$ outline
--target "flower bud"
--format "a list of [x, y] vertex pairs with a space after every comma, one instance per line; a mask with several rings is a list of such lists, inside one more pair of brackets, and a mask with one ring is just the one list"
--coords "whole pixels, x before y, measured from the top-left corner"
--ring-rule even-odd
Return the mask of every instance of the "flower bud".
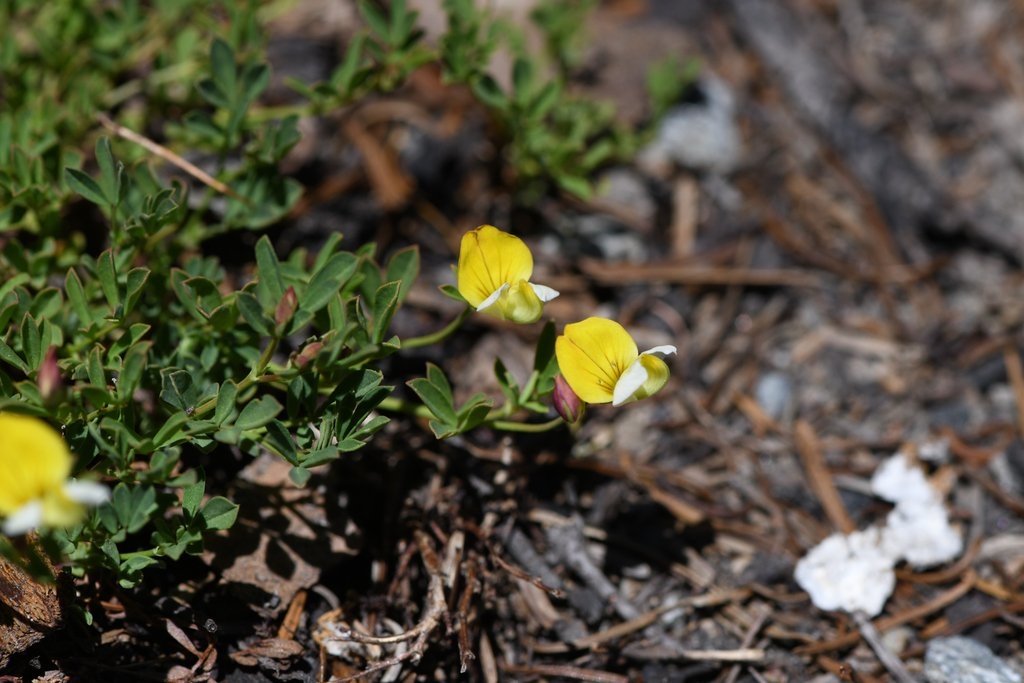
[[572, 427], [578, 426], [581, 422], [585, 412], [586, 405], [569, 386], [563, 376], [560, 374], [555, 377], [555, 385], [552, 397], [553, 406], [560, 417]]
[[298, 368], [303, 368], [309, 363], [315, 359], [324, 346], [323, 342], [315, 341], [308, 344], [297, 354], [292, 359], [293, 364]]
[[297, 296], [293, 286], [289, 286], [275, 310], [275, 325], [280, 332], [286, 324], [291, 320], [298, 306]]
[[50, 345], [39, 367], [37, 375], [37, 386], [44, 404], [51, 406], [59, 401], [63, 393], [63, 383], [59, 367], [57, 362], [56, 347]]

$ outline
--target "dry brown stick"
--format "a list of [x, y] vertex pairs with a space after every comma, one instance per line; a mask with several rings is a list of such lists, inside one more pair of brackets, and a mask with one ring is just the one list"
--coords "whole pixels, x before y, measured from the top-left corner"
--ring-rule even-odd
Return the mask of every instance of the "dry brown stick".
[[683, 658], [695, 661], [743, 662], [748, 663], [762, 662], [765, 658], [765, 651], [761, 648], [755, 648], [750, 647], [727, 650], [692, 650], [684, 649], [680, 653]]
[[996, 618], [1003, 618], [1019, 612], [1024, 612], [1024, 597], [1011, 602], [1000, 604], [955, 623], [943, 623], [936, 626], [923, 629], [920, 634], [921, 639], [929, 639], [941, 636], [949, 636], [957, 634]]
[[[740, 648], [748, 648], [753, 644], [754, 640], [765, 624], [771, 612], [769, 608], [762, 608], [759, 612], [753, 622], [747, 630], [740, 644]], [[738, 677], [741, 669], [740, 665], [733, 665], [726, 678], [724, 683], [734, 683]]]
[[458, 644], [460, 659], [460, 673], [465, 673], [468, 668], [468, 662], [476, 657], [471, 649], [468, 630], [469, 612], [472, 597], [475, 593], [476, 575], [476, 562], [471, 562], [466, 566], [465, 579], [465, 584], [457, 606], [458, 634]]
[[190, 162], [165, 147], [115, 122], [103, 113], [98, 113], [97, 118], [102, 125], [118, 136], [142, 146], [146, 150], [163, 159], [215, 190], [241, 201], [246, 200], [224, 183], [211, 176]]
[[[382, 670], [388, 669], [409, 659], [417, 659], [426, 651], [428, 637], [444, 619], [447, 614], [447, 605], [443, 588], [447, 579], [443, 565], [425, 533], [417, 532], [415, 536], [422, 560], [430, 576], [423, 618], [413, 627], [399, 634], [391, 636], [373, 636], [349, 630], [344, 634], [344, 639], [371, 645], [394, 645], [415, 639], [406, 651], [381, 660], [352, 675], [337, 679], [332, 679], [332, 683], [344, 683], [360, 679]], [[455, 532], [448, 543], [462, 543], [461, 532]]]
[[739, 285], [757, 287], [788, 287], [821, 288], [821, 279], [813, 273], [794, 269], [761, 269], [726, 267], [711, 267], [677, 263], [649, 263], [640, 265], [612, 264], [585, 259], [579, 263], [583, 273], [599, 282], [620, 284], [660, 282], [696, 286], [718, 286]]
[[916, 683], [916, 680], [912, 677], [903, 664], [902, 660], [882, 643], [880, 635], [866, 614], [858, 610], [852, 615], [858, 626], [860, 633], [875, 653], [879, 660], [898, 683]]
[[635, 618], [640, 614], [639, 609], [621, 594], [615, 585], [603, 570], [594, 560], [587, 548], [582, 519], [575, 515], [568, 524], [550, 526], [545, 529], [545, 533], [552, 548], [566, 566], [576, 574], [580, 580], [599, 595], [622, 619], [629, 620]]
[[566, 678], [583, 681], [590, 683], [629, 683], [629, 678], [624, 675], [565, 665], [515, 665], [504, 663], [500, 667], [506, 673], [525, 677], [534, 676], [546, 676], [560, 678]]
[[732, 589], [728, 590], [715, 590], [681, 599], [671, 604], [661, 606], [644, 613], [633, 619], [616, 624], [602, 631], [585, 636], [574, 641], [570, 644], [562, 643], [536, 644], [533, 651], [547, 654], [556, 654], [568, 652], [571, 648], [586, 649], [597, 647], [605, 643], [625, 636], [651, 625], [664, 614], [684, 608], [702, 608], [745, 599], [750, 595], [750, 591], [745, 589]]
[[281, 625], [278, 630], [277, 635], [277, 639], [293, 640], [296, 633], [299, 627], [300, 620], [306, 603], [307, 593], [305, 590], [300, 590], [296, 594], [289, 606]]
[[[920, 619], [951, 604], [973, 589], [977, 574], [971, 569], [960, 582], [947, 591], [924, 603], [901, 613], [880, 619], [875, 622], [875, 626], [878, 631], [883, 633], [903, 624]], [[827, 641], [798, 647], [794, 651], [800, 655], [811, 655], [818, 654], [852, 646], [860, 640], [861, 636], [860, 631], [854, 631]]]
[[406, 204], [415, 186], [414, 182], [401, 167], [391, 150], [385, 147], [372, 135], [368, 132], [361, 121], [357, 121], [355, 117], [347, 117], [342, 124], [342, 131], [362, 155], [366, 172], [376, 198], [380, 205], [387, 210], [396, 209]]
[[896, 570], [896, 576], [898, 580], [926, 584], [946, 584], [962, 575], [973, 563], [981, 548], [982, 542], [981, 538], [975, 538], [968, 546], [963, 555], [953, 564], [939, 571], [918, 573], [908, 569]]
[[856, 526], [848, 514], [825, 462], [818, 440], [810, 424], [803, 420], [798, 420], [794, 427], [794, 440], [796, 449], [805, 469], [811, 489], [815, 494], [835, 529], [845, 534], [849, 534], [856, 530]]

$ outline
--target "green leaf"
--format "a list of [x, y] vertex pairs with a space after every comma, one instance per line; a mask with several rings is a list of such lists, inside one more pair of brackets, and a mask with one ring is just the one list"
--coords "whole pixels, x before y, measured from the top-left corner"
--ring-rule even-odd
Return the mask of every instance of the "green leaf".
[[534, 76], [533, 62], [523, 57], [517, 57], [513, 64], [512, 82], [516, 100], [522, 102], [532, 91]]
[[386, 269], [385, 281], [396, 281], [400, 283], [398, 298], [400, 302], [405, 300], [418, 275], [420, 260], [418, 246], [414, 245], [396, 252], [389, 260]]
[[494, 373], [500, 389], [508, 401], [515, 402], [519, 400], [519, 388], [516, 380], [500, 358], [496, 358], [494, 365]]
[[582, 199], [589, 199], [593, 194], [593, 189], [589, 181], [583, 177], [570, 175], [560, 175], [555, 178], [557, 184], [564, 190]]
[[210, 54], [211, 70], [213, 80], [221, 92], [229, 96], [236, 91], [236, 66], [234, 53], [229, 44], [219, 38], [215, 38], [211, 46]]
[[387, 18], [373, 3], [366, 0], [360, 0], [358, 5], [360, 13], [367, 24], [374, 33], [382, 39], [387, 40], [389, 36], [389, 23]]
[[105, 297], [112, 310], [117, 308], [119, 301], [119, 296], [116, 271], [112, 251], [108, 249], [101, 253], [96, 261], [96, 274]]
[[161, 370], [162, 382], [162, 389], [160, 393], [160, 399], [172, 406], [191, 414], [198, 399], [198, 389], [194, 386], [193, 374], [187, 370], [174, 368], [165, 368]]
[[432, 363], [428, 363], [426, 375], [428, 380], [444, 392], [451, 401], [452, 395], [451, 386], [443, 370], [438, 366]]
[[235, 422], [235, 426], [244, 431], [255, 429], [264, 426], [276, 417], [284, 409], [275, 397], [267, 395], [250, 402], [244, 407]]
[[236, 520], [240, 506], [219, 495], [210, 499], [202, 509], [201, 516], [205, 523], [205, 528], [213, 530], [225, 530], [231, 527]]
[[148, 486], [138, 486], [130, 488], [125, 483], [121, 482], [113, 490], [110, 504], [114, 509], [120, 526], [125, 529], [127, 533], [134, 533], [147, 524], [151, 516], [157, 509], [155, 488]]
[[102, 189], [98, 183], [91, 177], [82, 171], [71, 168], [65, 168], [65, 179], [69, 188], [87, 200], [99, 206], [109, 206], [110, 204], [105, 197]]
[[243, 318], [246, 322], [254, 331], [263, 336], [270, 336], [273, 326], [271, 321], [264, 312], [263, 308], [255, 296], [245, 290], [237, 294], [236, 299], [237, 307]]
[[241, 97], [237, 105], [242, 106], [246, 106], [257, 99], [270, 83], [270, 70], [265, 64], [254, 64], [248, 66], [243, 70], [242, 77], [242, 88]]
[[263, 444], [286, 459], [291, 465], [299, 465], [299, 459], [297, 449], [294, 440], [283, 423], [278, 420], [272, 420], [266, 426], [266, 432]]
[[[305, 468], [309, 468], [325, 464], [338, 458], [342, 448], [333, 446], [330, 446], [309, 452], [303, 455], [301, 459], [301, 465]], [[360, 443], [360, 446], [364, 445]]]
[[115, 161], [111, 149], [109, 138], [102, 136], [97, 141], [95, 149], [95, 156], [100, 172], [99, 184], [102, 188], [103, 195], [106, 200], [106, 204], [112, 206], [119, 204], [122, 192], [123, 171]]
[[22, 371], [23, 373], [28, 374], [30, 370], [29, 366], [25, 362], [3, 339], [0, 339], [0, 359]]
[[262, 291], [264, 295], [259, 297], [266, 310], [272, 310], [283, 297], [286, 289], [282, 275], [279, 261], [272, 245], [268, 237], [264, 235], [257, 242], [255, 249], [258, 273], [258, 291]]
[[354, 273], [358, 265], [358, 259], [352, 253], [342, 252], [331, 257], [322, 268], [313, 275], [299, 302], [302, 309], [311, 312], [315, 312], [326, 306], [332, 297], [336, 295], [342, 286]]
[[399, 303], [399, 291], [402, 283], [393, 281], [384, 283], [376, 291], [373, 304], [373, 327], [372, 342], [378, 344], [382, 342], [387, 333], [390, 323]]
[[152, 438], [152, 441], [147, 448], [140, 447], [140, 452], [151, 452], [165, 446], [175, 442], [182, 436], [182, 430], [189, 417], [187, 413], [183, 411], [175, 413], [166, 421]]
[[118, 399], [122, 405], [128, 404], [141, 383], [142, 374], [146, 367], [148, 352], [152, 345], [152, 342], [138, 342], [129, 348], [125, 356], [121, 372], [118, 380], [117, 389]]
[[529, 114], [536, 120], [540, 120], [548, 115], [558, 102], [559, 96], [561, 93], [561, 84], [557, 81], [549, 81], [540, 91], [533, 100], [530, 106]]
[[194, 518], [199, 509], [202, 502], [205, 491], [205, 478], [201, 473], [197, 481], [193, 484], [185, 487], [183, 491], [182, 503], [182, 507], [188, 519]]
[[126, 294], [124, 300], [123, 315], [126, 316], [132, 311], [143, 291], [151, 273], [149, 269], [138, 267], [140, 268], [134, 268], [128, 272], [126, 282]]
[[107, 387], [107, 381], [102, 359], [102, 348], [97, 345], [92, 348], [87, 357], [87, 372], [90, 383], [96, 387], [103, 388]]
[[533, 369], [542, 375], [547, 374], [554, 363], [555, 369], [557, 373], [557, 364], [555, 358], [555, 349], [556, 333], [554, 321], [549, 320], [545, 324], [538, 340], [537, 347], [534, 360]]
[[448, 424], [456, 424], [456, 415], [451, 395], [424, 378], [417, 378], [407, 382], [408, 386], [413, 390], [428, 409], [441, 421]]
[[293, 467], [289, 472], [289, 477], [298, 487], [304, 487], [311, 477], [311, 472], [303, 467], [299, 466], [300, 467]]
[[217, 397], [213, 421], [219, 424], [223, 424], [228, 419], [229, 419], [235, 408], [235, 403], [237, 396], [237, 387], [231, 380], [226, 380], [220, 385]]
[[[159, 560], [147, 555], [134, 555], [122, 561], [120, 565], [120, 569], [121, 573], [132, 577], [149, 567], [160, 564]], [[134, 586], [134, 581], [130, 581], [125, 586], [125, 580], [121, 580], [119, 583], [126, 588], [130, 588]]]
[[455, 286], [448, 284], [443, 284], [438, 287], [442, 294], [453, 300], [463, 304], [468, 305], [468, 303]]
[[4, 300], [10, 292], [11, 292], [17, 287], [31, 280], [31, 276], [27, 273], [23, 272], [18, 273], [13, 275], [0, 285], [0, 301]]
[[476, 394], [471, 398], [459, 409], [458, 413], [457, 428], [460, 433], [468, 431], [474, 428], [483, 422], [489, 414], [493, 403], [482, 394]]
[[489, 75], [482, 75], [473, 85], [473, 91], [477, 98], [487, 106], [499, 111], [507, 110], [509, 102], [505, 93], [497, 82]]
[[30, 314], [26, 314], [22, 321], [20, 332], [22, 347], [22, 351], [29, 368], [37, 369], [42, 359], [42, 352], [39, 328], [34, 319]]
[[343, 61], [335, 70], [330, 79], [331, 84], [340, 96], [345, 97], [349, 96], [355, 85], [355, 79], [360, 67], [364, 61], [364, 52], [366, 40], [366, 35], [360, 32], [348, 45]]

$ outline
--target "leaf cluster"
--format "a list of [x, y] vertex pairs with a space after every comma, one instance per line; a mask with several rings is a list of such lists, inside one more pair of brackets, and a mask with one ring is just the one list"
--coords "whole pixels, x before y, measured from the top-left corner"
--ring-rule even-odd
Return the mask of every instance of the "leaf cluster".
[[[309, 469], [359, 448], [388, 421], [373, 411], [390, 391], [375, 364], [398, 349], [401, 341], [388, 334], [389, 322], [418, 274], [418, 252], [413, 248], [396, 253], [382, 266], [375, 261], [373, 243], [352, 252], [340, 249], [341, 235], [334, 236], [314, 255], [298, 249], [282, 261], [265, 235], [255, 243], [253, 270], [237, 285], [216, 258], [191, 255], [172, 263], [146, 239], [182, 220], [181, 193], [163, 188], [147, 192], [137, 173], [116, 160], [105, 137], [97, 143], [98, 177], [68, 170], [69, 185], [118, 219], [121, 238], [94, 257], [84, 254], [54, 282], [60, 258], [51, 251], [26, 249], [15, 239], [4, 243], [0, 260], [0, 376], [0, 409], [33, 413], [62, 425], [81, 468], [118, 481], [112, 500], [81, 526], [67, 531], [64, 550], [72, 559], [116, 570], [125, 582], [135, 581], [140, 570], [158, 560], [200, 550], [203, 533], [228, 527], [234, 509], [223, 499], [195, 502], [203, 482], [201, 470], [184, 464], [198, 454], [232, 450], [253, 456], [268, 448], [292, 464], [292, 479], [301, 484], [309, 478]], [[60, 397], [42, 395], [37, 379], [51, 347], [64, 381]], [[135, 192], [139, 201], [125, 201]]]
[[[323, 84], [291, 83], [307, 101], [284, 112], [260, 104], [269, 82], [258, 4], [202, 0], [44, 3], [0, 0], [0, 22], [10, 38], [0, 42], [0, 324], [0, 409], [30, 413], [59, 426], [78, 461], [75, 475], [95, 476], [111, 484], [111, 499], [75, 526], [42, 539], [48, 548], [69, 558], [76, 573], [108, 569], [126, 586], [138, 582], [146, 568], [202, 550], [203, 537], [230, 527], [239, 511], [233, 502], [208, 492], [203, 465], [214, 458], [253, 456], [270, 450], [288, 462], [294, 483], [307, 483], [311, 469], [363, 447], [388, 421], [379, 408], [400, 409], [381, 370], [383, 360], [404, 346], [389, 326], [419, 273], [419, 253], [409, 248], [380, 261], [372, 242], [347, 251], [336, 234], [317, 250], [279, 254], [266, 235], [238, 241], [252, 251], [248, 269], [230, 268], [203, 248], [211, 237], [232, 231], [260, 231], [282, 220], [297, 202], [303, 188], [280, 170], [281, 162], [299, 140], [298, 117], [342, 111], [401, 87], [422, 65], [435, 64], [447, 82], [466, 86], [491, 113], [506, 162], [526, 193], [554, 187], [586, 197], [593, 171], [630, 153], [639, 137], [615, 124], [610, 107], [571, 95], [566, 80], [579, 52], [572, 30], [593, 2], [586, 0], [540, 11], [535, 19], [547, 35], [548, 56], [518, 53], [509, 87], [501, 87], [486, 70], [502, 39], [515, 49], [523, 40], [470, 0], [443, 0], [449, 27], [436, 46], [426, 43], [416, 14], [404, 1], [358, 3], [366, 29], [352, 40], [337, 68]], [[521, 387], [499, 359], [494, 365], [504, 402], [478, 395], [456, 406], [451, 385], [436, 365], [408, 384], [436, 436], [447, 437], [484, 425], [512, 427], [517, 416], [550, 412], [540, 399], [550, 393], [556, 371], [553, 325], [542, 333], [533, 370]], [[101, 128], [142, 131], [160, 146], [108, 140]], [[40, 375], [55, 369], [63, 383], [49, 387]], [[671, 73], [658, 76], [659, 92], [670, 92]], [[0, 553], [15, 554], [14, 545], [0, 541]]]

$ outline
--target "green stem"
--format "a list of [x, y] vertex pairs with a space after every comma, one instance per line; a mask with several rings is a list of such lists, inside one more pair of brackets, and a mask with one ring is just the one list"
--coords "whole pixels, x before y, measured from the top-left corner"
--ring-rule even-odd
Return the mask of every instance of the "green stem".
[[413, 403], [393, 396], [385, 397], [378, 405], [376, 409], [381, 410], [405, 414], [423, 418], [430, 418], [435, 417], [431, 411], [426, 406]]
[[520, 405], [529, 401], [536, 388], [537, 383], [541, 374], [537, 370], [533, 370], [527, 381], [520, 392], [519, 401], [518, 401]]
[[[270, 342], [261, 355], [256, 366], [248, 376], [238, 383], [237, 388], [238, 393], [240, 394], [251, 386], [259, 382], [265, 370], [270, 363], [279, 341], [277, 338], [271, 338]], [[200, 416], [215, 408], [217, 401], [217, 396], [214, 396], [203, 403], [196, 407], [192, 415], [193, 418]]]
[[512, 421], [498, 420], [491, 423], [492, 427], [503, 431], [529, 433], [541, 433], [549, 431], [556, 428], [560, 425], [565, 424], [561, 417], [557, 417], [547, 422], [539, 423], [524, 423]]
[[453, 321], [440, 330], [429, 334], [401, 341], [403, 349], [417, 348], [436, 344], [444, 340], [457, 330], [462, 323], [474, 310], [467, 306]]

